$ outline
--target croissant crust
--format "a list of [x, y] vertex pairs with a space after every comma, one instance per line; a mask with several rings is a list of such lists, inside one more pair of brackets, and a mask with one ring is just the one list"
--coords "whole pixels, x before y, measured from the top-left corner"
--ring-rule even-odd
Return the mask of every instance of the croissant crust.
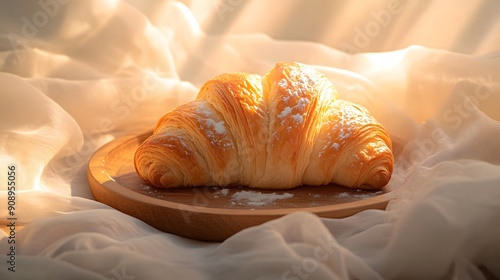
[[354, 188], [379, 189], [386, 185], [391, 178], [394, 163], [390, 134], [364, 107], [337, 98], [336, 89], [326, 77], [307, 65], [294, 62], [281, 62], [263, 76], [244, 73], [223, 74], [210, 80], [203, 85], [196, 99], [170, 111], [159, 120], [151, 136], [140, 145], [135, 154], [134, 163], [139, 176], [154, 186], [165, 188], [203, 186], [225, 186], [238, 185], [268, 189], [285, 189], [303, 185], [326, 185], [332, 183]]

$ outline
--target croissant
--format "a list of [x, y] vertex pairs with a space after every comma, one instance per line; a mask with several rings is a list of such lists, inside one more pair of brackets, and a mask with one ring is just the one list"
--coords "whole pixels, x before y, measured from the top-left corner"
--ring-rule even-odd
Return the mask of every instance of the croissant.
[[203, 186], [227, 186], [238, 185], [267, 189], [285, 189], [305, 185], [326, 185], [332, 183], [353, 188], [380, 189], [387, 184], [391, 177], [394, 163], [391, 139], [385, 128], [363, 107], [337, 98], [336, 89], [326, 77], [307, 65], [293, 62], [281, 62], [262, 77], [255, 74], [240, 73], [224, 74], [216, 77], [204, 84], [195, 100], [171, 110], [159, 120], [151, 136], [140, 145], [135, 154], [134, 163], [139, 176], [154, 186], [165, 188]]

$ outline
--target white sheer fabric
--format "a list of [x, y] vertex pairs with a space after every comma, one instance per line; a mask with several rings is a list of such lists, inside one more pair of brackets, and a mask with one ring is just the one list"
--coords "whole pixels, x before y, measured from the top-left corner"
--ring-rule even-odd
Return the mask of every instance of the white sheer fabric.
[[[259, 33], [218, 36], [204, 33], [188, 8], [182, 4], [166, 2], [160, 9], [148, 12], [147, 6], [114, 1], [54, 1], [15, 4], [1, 0], [0, 19], [0, 149], [1, 161], [0, 218], [3, 230], [0, 242], [0, 279], [444, 279], [483, 279], [500, 275], [500, 114], [500, 56], [494, 52], [478, 56], [416, 46], [385, 52], [350, 54], [313, 42], [276, 40]], [[193, 99], [202, 83], [219, 73], [239, 71], [263, 74], [280, 60], [291, 60], [311, 64], [330, 78], [342, 97], [363, 104], [388, 128], [396, 144], [395, 174], [389, 184], [396, 196], [386, 211], [370, 210], [345, 219], [322, 219], [308, 213], [296, 213], [241, 232], [220, 244], [189, 240], [159, 231], [136, 219], [95, 201], [90, 192], [86, 178], [86, 163], [94, 150], [114, 138], [151, 129], [157, 119], [171, 108]], [[16, 273], [8, 271], [8, 224], [6, 172], [9, 165], [15, 165], [18, 172], [16, 208]], [[483, 43], [483, 48], [498, 49], [499, 45]]]

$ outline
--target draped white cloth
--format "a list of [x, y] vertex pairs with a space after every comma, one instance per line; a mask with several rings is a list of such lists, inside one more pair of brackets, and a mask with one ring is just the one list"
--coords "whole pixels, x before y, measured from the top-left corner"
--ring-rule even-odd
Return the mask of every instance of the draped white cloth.
[[[148, 9], [135, 1], [52, 1], [15, 3], [0, 0], [0, 222], [3, 230], [0, 241], [0, 279], [445, 279], [485, 279], [500, 276], [500, 61], [498, 41], [483, 33], [481, 48], [489, 52], [474, 55], [418, 46], [395, 49], [384, 45], [390, 51], [353, 54], [314, 42], [276, 40], [262, 33], [235, 32], [224, 36], [205, 34], [192, 11], [182, 4], [168, 1], [158, 9]], [[175, 106], [194, 99], [203, 82], [220, 73], [239, 71], [263, 74], [282, 59], [311, 64], [330, 78], [342, 97], [364, 105], [388, 128], [396, 145], [395, 173], [389, 184], [396, 196], [385, 211], [371, 210], [343, 219], [323, 219], [309, 213], [297, 213], [242, 231], [221, 243], [208, 243], [186, 239], [157, 230], [142, 222], [93, 200], [86, 178], [86, 165], [91, 154], [100, 146], [120, 136], [133, 134], [151, 128], [159, 117]], [[16, 272], [9, 271], [9, 224], [7, 176], [8, 166], [15, 166], [17, 172], [16, 207]], [[403, 20], [396, 30], [404, 30], [404, 24], [418, 37], [423, 31]], [[226, 1], [226, 10], [217, 10], [228, 16], [239, 1]], [[364, 51], [360, 35], [347, 45]], [[254, 15], [256, 24], [262, 27], [264, 16]], [[285, 17], [287, 12], [274, 9], [276, 14]]]

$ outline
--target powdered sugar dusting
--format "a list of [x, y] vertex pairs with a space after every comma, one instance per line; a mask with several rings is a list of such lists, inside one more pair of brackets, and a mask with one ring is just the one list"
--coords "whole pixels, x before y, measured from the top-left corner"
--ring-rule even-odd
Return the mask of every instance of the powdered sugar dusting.
[[233, 142], [227, 134], [226, 123], [217, 116], [208, 106], [205, 102], [200, 102], [196, 111], [198, 117], [198, 121], [200, 129], [204, 132], [207, 138], [213, 146], [225, 149], [228, 148], [233, 148], [234, 146]]
[[[290, 67], [285, 67], [282, 72], [286, 76], [274, 84], [281, 89], [282, 96], [280, 97], [279, 104], [278, 122], [281, 126], [286, 128], [286, 131], [291, 132], [297, 127], [304, 125], [311, 101], [310, 98], [310, 93], [315, 91], [319, 78], [324, 76], [317, 72], [314, 68], [306, 66], [294, 66]], [[274, 139], [280, 136], [273, 134]]]
[[279, 85], [281, 88], [285, 88], [288, 87], [288, 83], [286, 79], [284, 79], [284, 78], [280, 80]]
[[[293, 67], [288, 74], [289, 80], [283, 78], [278, 82], [278, 86], [288, 94], [282, 97], [282, 102], [286, 104], [286, 105], [278, 115], [281, 120], [280, 125], [284, 125], [286, 120], [292, 120], [295, 124], [299, 125], [304, 122], [307, 106], [310, 102], [310, 100], [304, 96], [308, 91], [312, 91], [314, 86], [316, 86], [318, 78], [318, 74], [312, 67], [301, 67], [298, 69]], [[298, 96], [299, 98], [294, 105], [293, 103], [297, 98]]]
[[295, 122], [300, 123], [302, 123], [304, 119], [302, 115], [298, 114], [296, 114], [292, 116]]
[[374, 122], [374, 119], [366, 112], [348, 103], [344, 103], [337, 107], [333, 107], [328, 111], [331, 121], [324, 123], [324, 126], [331, 128], [324, 140], [324, 145], [321, 151], [319, 152], [318, 157], [320, 157], [328, 150], [333, 149], [337, 152], [340, 147], [352, 138], [355, 133], [362, 127], [366, 125]]
[[339, 135], [339, 140], [343, 140], [349, 138], [351, 135], [352, 129], [350, 128], [346, 128], [348, 129], [341, 128], [338, 135]]
[[[184, 142], [185, 138], [179, 135], [178, 135], [171, 131], [167, 130], [166, 132], [162, 132], [162, 138], [171, 140], [169, 141], [163, 142], [160, 144], [171, 149], [176, 149], [180, 151], [182, 150], [178, 148], [178, 144], [180, 144], [183, 148], [183, 154], [188, 155], [192, 154], [192, 149]], [[175, 140], [175, 142], [170, 141]]]
[[227, 197], [228, 193], [229, 193], [229, 189], [228, 188], [224, 188], [219, 190], [218, 190], [213, 193], [213, 195], [215, 198], [222, 197]]
[[279, 118], [283, 118], [290, 114], [292, 110], [291, 108], [287, 106], [278, 116]]
[[[291, 107], [287, 106], [282, 110], [278, 116], [281, 120], [282, 119], [280, 124], [284, 126], [285, 120], [287, 117], [292, 119], [296, 122], [295, 123], [299, 124], [303, 123], [304, 119], [304, 117], [307, 106], [310, 102], [310, 100], [306, 98], [300, 98], [297, 103], [297, 104]], [[283, 102], [285, 103], [289, 103], [288, 100], [289, 100], [289, 96], [287, 97], [283, 97]]]
[[339, 135], [341, 141], [342, 140], [349, 138], [353, 132], [361, 126], [371, 123], [373, 120], [371, 116], [362, 111], [355, 108], [346, 103], [341, 106], [338, 112], [338, 124], [337, 124], [340, 129]]
[[358, 194], [346, 192], [342, 192], [336, 195], [336, 197], [341, 198], [345, 198], [356, 199], [356, 200], [372, 198], [373, 197], [379, 195], [383, 193], [382, 191], [378, 191], [373, 193], [368, 193]]
[[207, 125], [211, 126], [217, 134], [223, 134], [227, 131], [226, 130], [224, 126], [224, 121], [216, 122], [212, 119], [207, 119], [206, 121]]
[[292, 193], [285, 193], [279, 194], [275, 193], [265, 193], [254, 191], [238, 191], [231, 196], [233, 204], [253, 206], [263, 206], [267, 205], [272, 204], [277, 200], [281, 200], [291, 198], [294, 196]]

